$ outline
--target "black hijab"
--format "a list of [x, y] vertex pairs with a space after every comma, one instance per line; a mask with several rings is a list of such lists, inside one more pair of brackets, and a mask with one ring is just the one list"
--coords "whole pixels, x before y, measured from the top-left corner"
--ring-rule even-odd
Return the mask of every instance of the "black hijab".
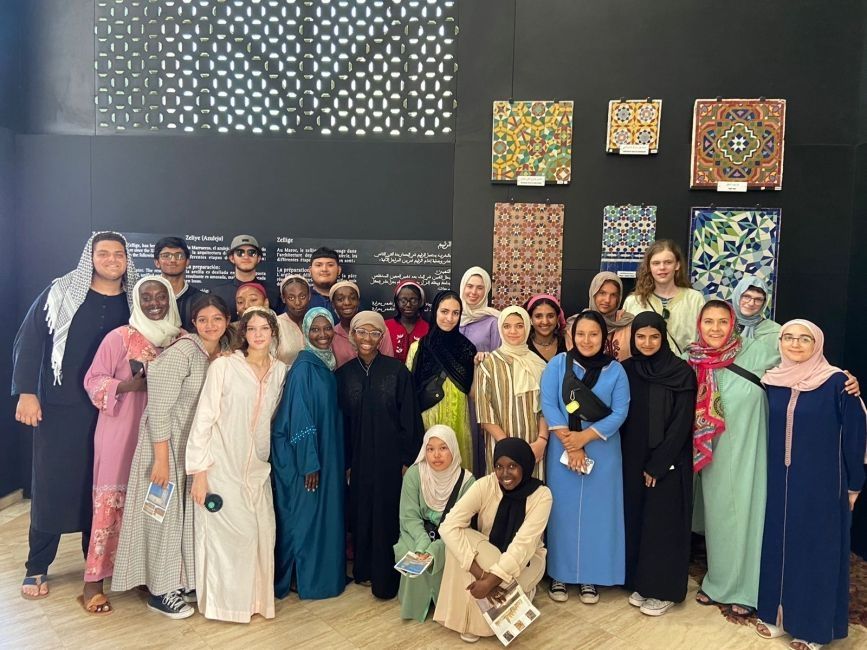
[[472, 342], [460, 333], [458, 324], [449, 332], [441, 330], [436, 321], [436, 315], [441, 302], [446, 299], [455, 299], [463, 310], [459, 294], [451, 289], [437, 293], [432, 302], [429, 332], [420, 341], [412, 371], [416, 386], [424, 386], [429, 379], [445, 371], [447, 375], [463, 393], [468, 394], [472, 384], [474, 372], [474, 358], [477, 351]]
[[[573, 357], [585, 370], [584, 376], [581, 380], [588, 388], [592, 388], [598, 380], [603, 368], [610, 364], [614, 359], [605, 353], [605, 344], [608, 339], [608, 330], [606, 322], [602, 314], [593, 310], [585, 310], [579, 314], [573, 323], [571, 333], [573, 344], [570, 354], [574, 353]], [[593, 356], [587, 357], [582, 354], [574, 342], [578, 324], [582, 320], [592, 320], [600, 326], [602, 334], [600, 349]]]
[[521, 438], [508, 437], [496, 442], [493, 457], [494, 464], [500, 458], [505, 456], [514, 460], [522, 467], [523, 475], [521, 483], [511, 490], [501, 489], [503, 496], [498, 507], [488, 540], [502, 552], [506, 551], [523, 523], [525, 518], [527, 498], [543, 485], [542, 481], [531, 476], [536, 464], [535, 456], [529, 444]]

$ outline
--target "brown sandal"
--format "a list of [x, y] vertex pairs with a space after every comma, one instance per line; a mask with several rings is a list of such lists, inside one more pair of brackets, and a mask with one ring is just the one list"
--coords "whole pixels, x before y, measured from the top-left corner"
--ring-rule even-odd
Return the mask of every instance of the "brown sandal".
[[114, 610], [108, 598], [102, 593], [97, 593], [85, 604], [83, 595], [78, 595], [77, 600], [79, 603], [88, 614], [96, 616], [104, 616], [112, 614]]
[[[26, 576], [22, 582], [21, 597], [27, 600], [37, 600], [45, 598], [49, 596], [48, 583], [48, 576], [45, 574], [38, 574], [40, 575]], [[30, 594], [24, 591], [23, 587], [36, 587], [36, 594]], [[44, 584], [45, 590], [43, 593], [42, 588]]]

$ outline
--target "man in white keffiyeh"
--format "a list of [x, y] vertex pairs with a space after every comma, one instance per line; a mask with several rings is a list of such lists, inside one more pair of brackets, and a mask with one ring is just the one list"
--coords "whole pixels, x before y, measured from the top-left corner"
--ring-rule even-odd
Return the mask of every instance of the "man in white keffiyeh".
[[93, 234], [86, 244], [76, 269], [53, 281], [32, 304], [16, 336], [13, 349], [13, 371], [12, 394], [19, 396], [15, 420], [35, 428], [33, 442], [32, 497], [27, 572], [21, 593], [26, 600], [48, 596], [47, 569], [55, 557], [61, 533], [81, 531], [83, 552], [87, 550], [92, 514], [93, 435], [97, 413], [83, 388], [83, 378], [104, 335], [128, 321], [137, 274], [127, 259], [127, 245], [124, 236], [111, 231]]

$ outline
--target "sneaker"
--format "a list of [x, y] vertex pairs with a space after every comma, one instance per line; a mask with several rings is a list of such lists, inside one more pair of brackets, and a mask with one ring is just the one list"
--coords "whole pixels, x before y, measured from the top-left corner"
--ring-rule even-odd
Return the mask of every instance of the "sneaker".
[[162, 614], [173, 619], [183, 619], [191, 616], [196, 612], [191, 606], [185, 603], [180, 591], [174, 591], [161, 596], [151, 596], [148, 601], [147, 607], [152, 611]]
[[631, 594], [628, 599], [629, 604], [636, 607], [640, 607], [644, 604], [647, 599], [642, 596], [636, 591]]
[[664, 614], [674, 605], [673, 601], [666, 601], [653, 598], [647, 598], [641, 606], [640, 608], [640, 612], [646, 615], [653, 616], [660, 616]]
[[460, 636], [461, 640], [468, 643], [475, 643], [479, 641], [480, 637], [477, 635], [469, 633], [461, 633]]
[[566, 585], [563, 582], [552, 580], [548, 592], [549, 597], [556, 602], [566, 602], [568, 599], [568, 594]]
[[197, 595], [195, 590], [191, 590], [182, 592], [182, 597], [185, 603], [191, 604], [193, 603], [197, 603]]
[[596, 604], [599, 600], [599, 595], [595, 585], [589, 584], [583, 584], [579, 586], [579, 596], [582, 603], [587, 604]]

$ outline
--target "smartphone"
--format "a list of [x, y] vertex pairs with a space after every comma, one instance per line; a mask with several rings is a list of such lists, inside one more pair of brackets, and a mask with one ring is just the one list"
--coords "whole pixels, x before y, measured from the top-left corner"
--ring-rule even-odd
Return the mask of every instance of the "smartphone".
[[130, 360], [129, 363], [132, 374], [135, 378], [140, 373], [144, 374], [144, 364], [140, 361], [134, 360]]
[[[581, 473], [588, 475], [590, 474], [595, 464], [594, 460], [588, 457], [585, 457], [585, 463], [584, 468]], [[568, 451], [564, 451], [560, 458], [560, 462], [566, 466], [569, 467]]]

